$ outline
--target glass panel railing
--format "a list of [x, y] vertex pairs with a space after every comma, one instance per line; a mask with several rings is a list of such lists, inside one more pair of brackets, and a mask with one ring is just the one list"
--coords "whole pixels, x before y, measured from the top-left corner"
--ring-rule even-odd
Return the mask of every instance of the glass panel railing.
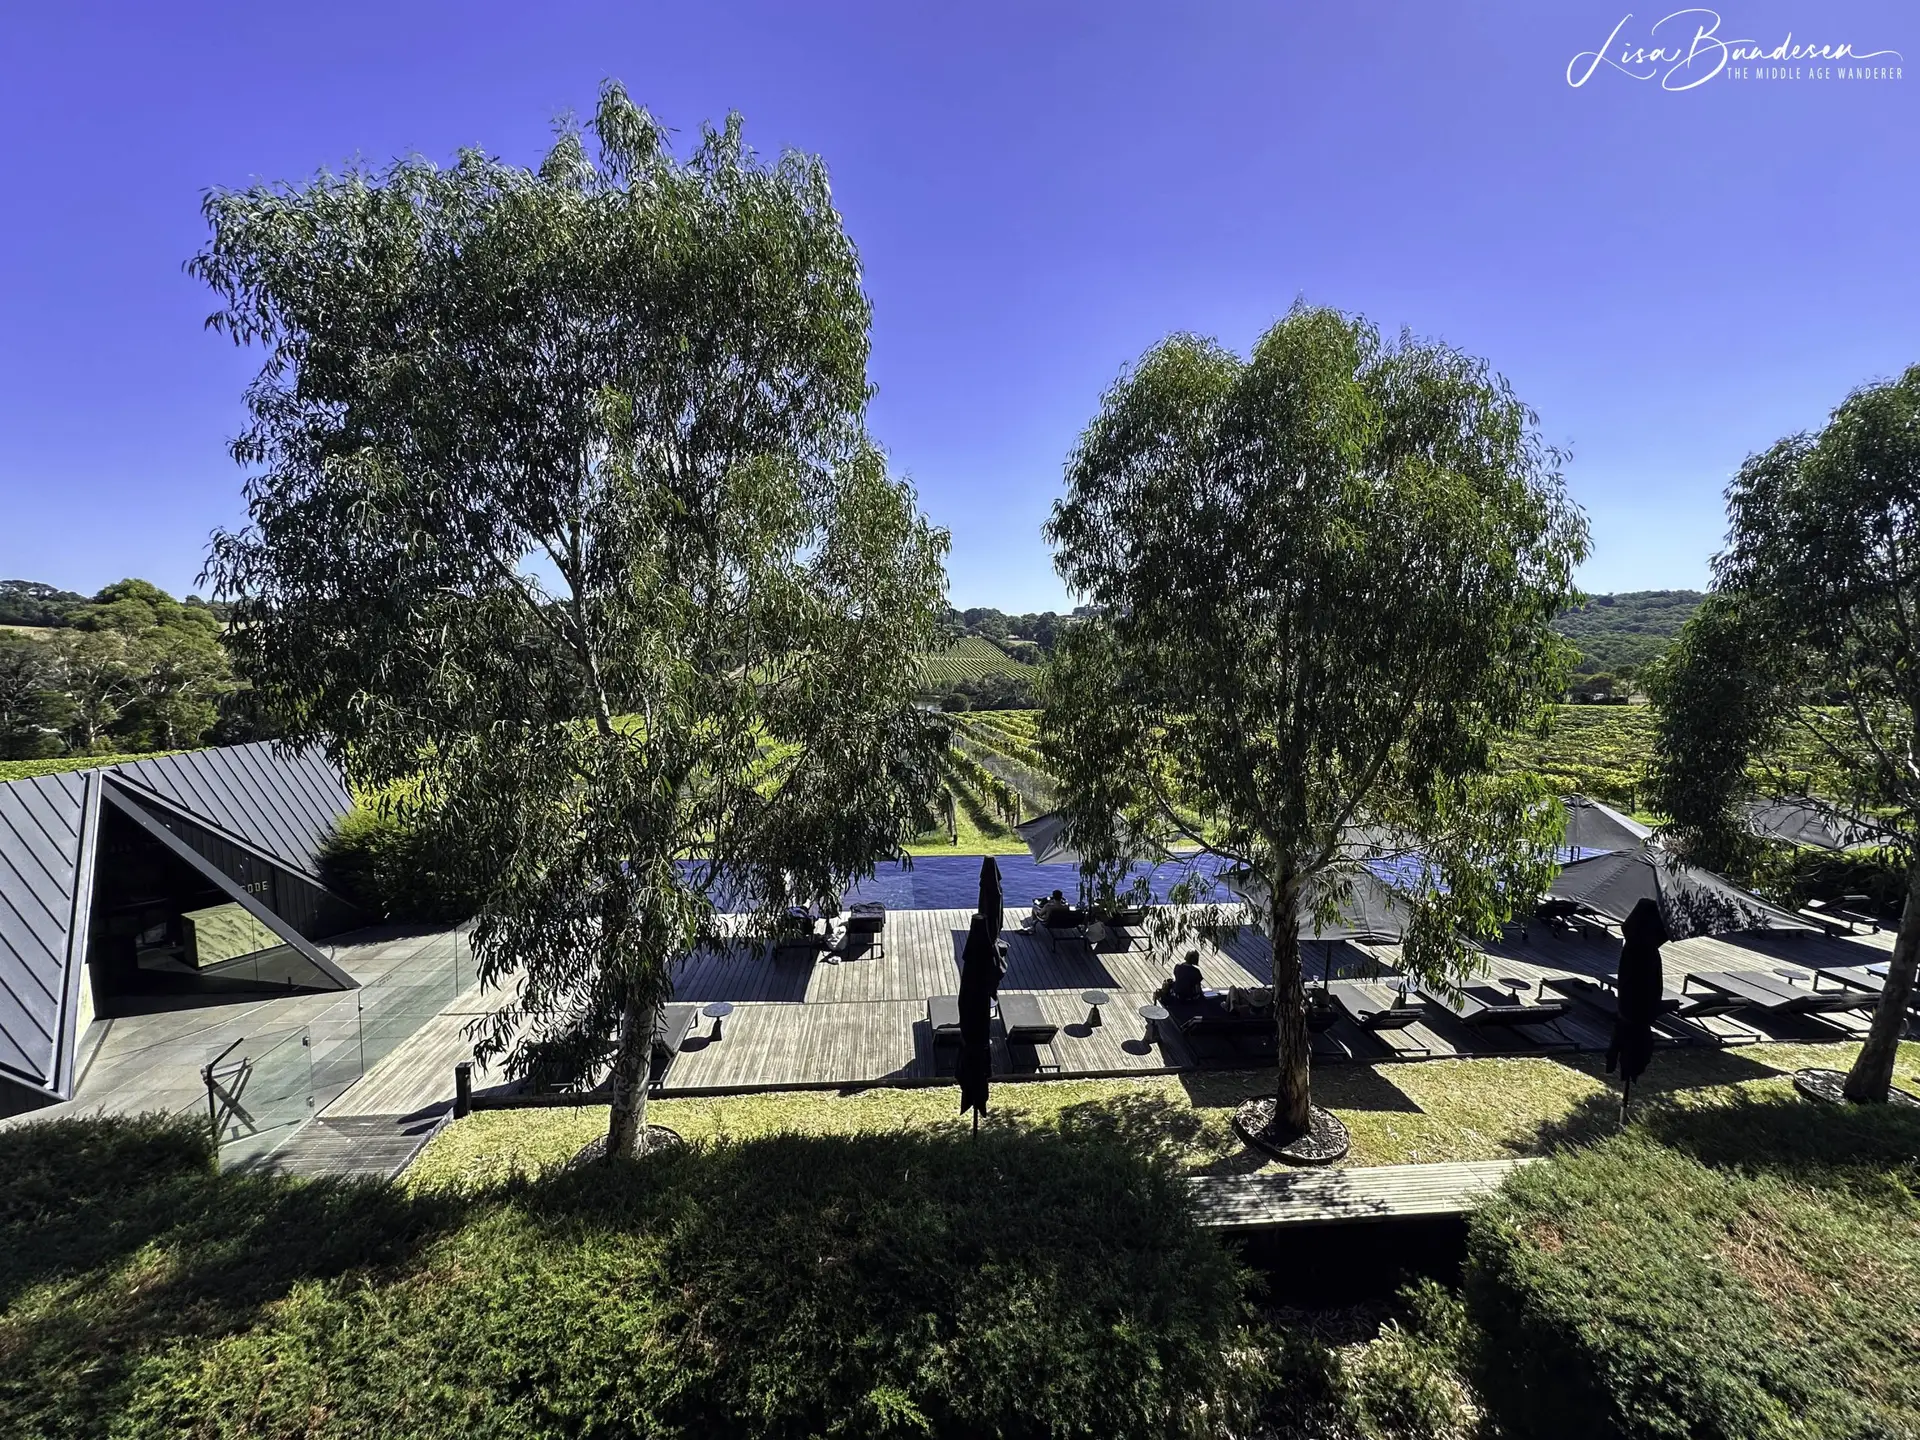
[[220, 1167], [226, 1169], [258, 1163], [272, 1154], [313, 1115], [316, 1101], [310, 1033], [305, 1027], [291, 1032], [243, 1039], [214, 1059], [203, 1071], [208, 1093], [209, 1116], [217, 1140]]
[[475, 994], [476, 977], [471, 952], [462, 933], [440, 936], [379, 977], [359, 987], [313, 1024], [317, 1086], [326, 1104], [464, 996]]

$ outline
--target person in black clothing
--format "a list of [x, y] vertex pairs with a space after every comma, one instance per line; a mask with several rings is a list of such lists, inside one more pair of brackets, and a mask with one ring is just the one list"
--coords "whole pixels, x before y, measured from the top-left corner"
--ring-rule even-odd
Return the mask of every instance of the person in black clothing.
[[1203, 989], [1203, 978], [1198, 962], [1200, 953], [1196, 950], [1189, 950], [1181, 962], [1174, 966], [1170, 991], [1171, 998], [1178, 1001], [1189, 1001], [1201, 998]]

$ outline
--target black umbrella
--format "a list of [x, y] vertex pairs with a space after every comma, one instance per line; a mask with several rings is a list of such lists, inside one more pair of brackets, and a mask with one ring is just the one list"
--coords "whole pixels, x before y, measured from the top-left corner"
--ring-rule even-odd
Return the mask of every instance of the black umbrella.
[[1004, 926], [1004, 908], [1002, 880], [996, 858], [991, 855], [984, 857], [980, 874], [978, 912], [991, 922], [991, 932], [996, 938]]
[[991, 1071], [991, 1022], [993, 1001], [1005, 966], [990, 918], [977, 913], [973, 916], [963, 951], [958, 1003], [961, 1035], [957, 1074], [961, 1089], [961, 1112], [973, 1111], [976, 1131], [979, 1117], [986, 1109]]
[[1654, 1048], [1653, 1023], [1662, 1010], [1664, 987], [1661, 945], [1671, 938], [1658, 901], [1648, 896], [1639, 900], [1622, 923], [1623, 945], [1616, 980], [1616, 1020], [1606, 1059], [1606, 1069], [1610, 1074], [1617, 1066], [1623, 1078], [1622, 1116], [1624, 1120], [1632, 1083], [1647, 1069]]
[[1808, 923], [1707, 870], [1679, 863], [1657, 847], [1642, 850], [1612, 852], [1568, 863], [1556, 875], [1538, 912], [1544, 915], [1555, 913], [1550, 902], [1561, 902], [1561, 914], [1570, 905], [1622, 923], [1645, 899], [1654, 901], [1666, 923], [1669, 939], [1773, 928], [1812, 929]]

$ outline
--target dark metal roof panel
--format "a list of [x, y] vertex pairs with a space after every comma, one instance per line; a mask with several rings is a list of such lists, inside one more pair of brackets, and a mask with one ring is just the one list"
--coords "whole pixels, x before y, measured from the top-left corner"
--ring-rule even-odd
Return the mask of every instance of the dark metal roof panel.
[[57, 1096], [64, 1087], [63, 1061], [70, 1046], [71, 1006], [75, 991], [74, 961], [85, 938], [75, 934], [77, 899], [85, 894], [89, 789], [99, 782], [87, 773], [71, 772], [0, 784], [0, 1075]]
[[271, 741], [129, 762], [113, 768], [115, 777], [313, 879], [321, 879], [320, 855], [338, 820], [353, 807], [344, 779], [318, 751], [285, 752]]

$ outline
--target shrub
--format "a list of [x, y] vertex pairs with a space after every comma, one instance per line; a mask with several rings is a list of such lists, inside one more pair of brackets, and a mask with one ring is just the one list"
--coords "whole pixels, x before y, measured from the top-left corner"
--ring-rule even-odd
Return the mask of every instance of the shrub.
[[1483, 1332], [1479, 1391], [1510, 1434], [1520, 1437], [1743, 1437], [1895, 1436], [1920, 1429], [1920, 1169], [1920, 1114], [1902, 1107], [1830, 1108], [1772, 1097], [1714, 1105], [1650, 1107], [1633, 1127], [1589, 1149], [1569, 1152], [1520, 1173], [1471, 1223], [1467, 1288], [1470, 1310]]
[[1471, 1354], [1473, 1330], [1460, 1300], [1430, 1279], [1411, 1286], [1400, 1297], [1408, 1312], [1402, 1320], [1388, 1320], [1377, 1338], [1360, 1350], [1346, 1369], [1351, 1411], [1364, 1440], [1450, 1440], [1475, 1434], [1477, 1409], [1461, 1373]]
[[391, 811], [376, 806], [360, 805], [343, 817], [323, 852], [323, 873], [329, 887], [367, 912], [388, 920], [429, 924], [454, 924], [469, 918], [478, 908], [478, 897], [452, 875], [453, 868], [441, 860], [443, 840], [425, 826], [407, 822]]
[[[1169, 1163], [1106, 1131], [773, 1136], [546, 1174], [469, 1197], [213, 1173], [195, 1146], [167, 1127], [119, 1138], [120, 1122], [68, 1122], [0, 1135], [7, 1307], [0, 1314], [0, 1434], [114, 1434], [324, 1436], [1156, 1436], [1220, 1432], [1251, 1409], [1271, 1372], [1311, 1376], [1310, 1355], [1281, 1366], [1244, 1322], [1240, 1272], [1188, 1213], [1185, 1181]], [[107, 1194], [77, 1226], [73, 1188], [96, 1184]], [[30, 1203], [14, 1198], [18, 1173], [37, 1174]]]

